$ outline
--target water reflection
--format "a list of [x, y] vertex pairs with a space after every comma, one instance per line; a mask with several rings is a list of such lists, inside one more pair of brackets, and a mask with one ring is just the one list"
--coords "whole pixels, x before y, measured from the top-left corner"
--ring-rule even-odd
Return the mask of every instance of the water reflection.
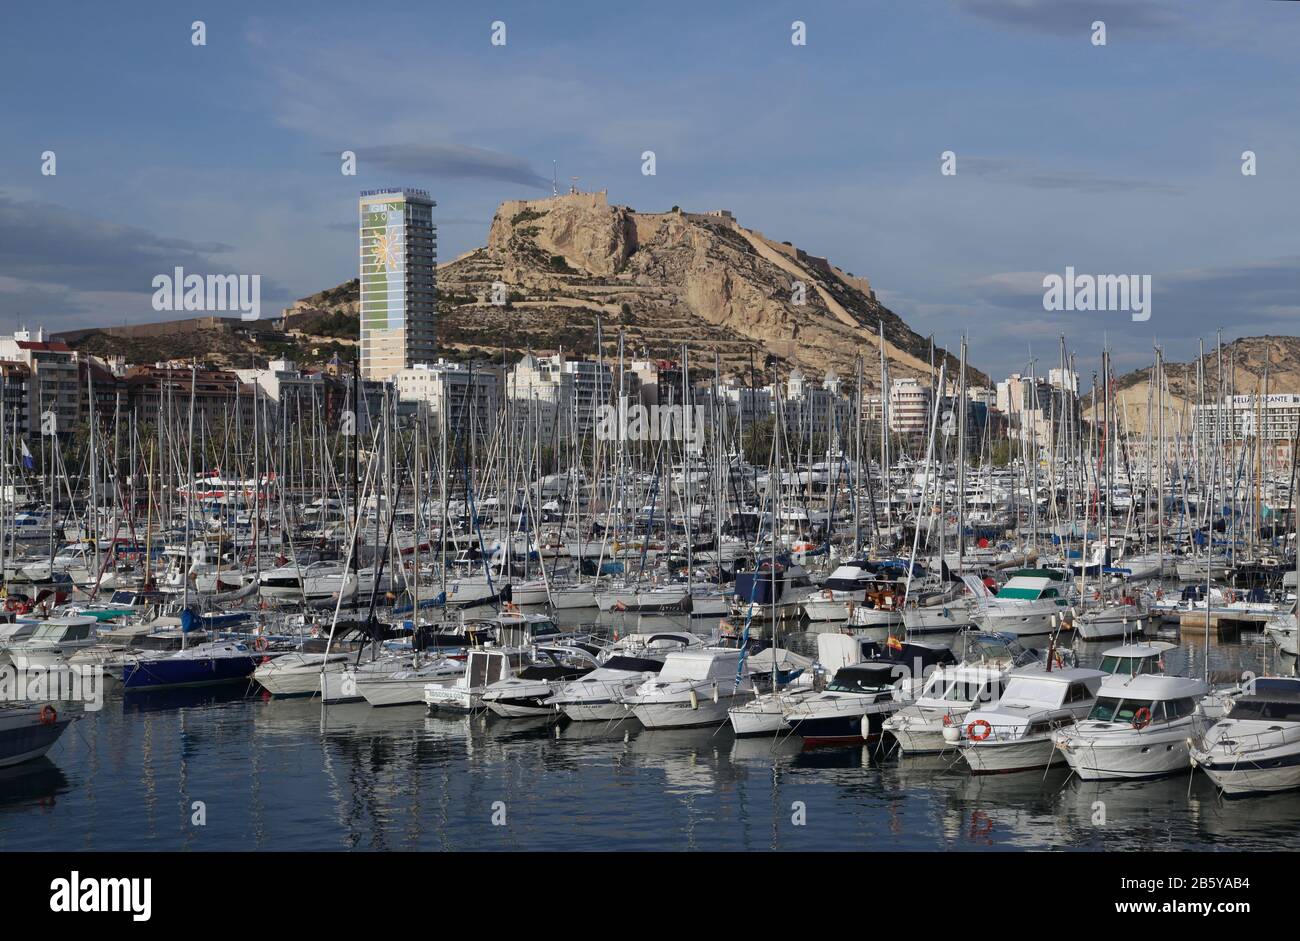
[[[61, 846], [100, 849], [767, 849], [1114, 849], [1291, 848], [1300, 834], [1300, 795], [1223, 802], [1203, 775], [1181, 774], [1157, 781], [1085, 783], [1063, 769], [973, 778], [950, 756], [906, 757], [861, 745], [810, 749], [791, 736], [735, 739], [727, 727], [648, 731], [633, 721], [558, 724], [550, 718], [503, 720], [487, 715], [430, 718], [421, 706], [374, 709], [362, 703], [323, 707], [314, 699], [271, 700], [240, 686], [116, 695], [101, 713], [88, 716], [42, 761], [0, 771], [0, 849]], [[1242, 670], [1294, 672], [1295, 658], [1281, 658], [1253, 631], [1228, 639], [1175, 629], [1165, 663], [1171, 672], [1239, 676]], [[611, 631], [682, 629], [685, 617], [615, 615], [601, 620]], [[1111, 643], [1074, 644], [1081, 664], [1096, 664]], [[190, 825], [193, 800], [206, 801], [210, 817], [205, 828]]]

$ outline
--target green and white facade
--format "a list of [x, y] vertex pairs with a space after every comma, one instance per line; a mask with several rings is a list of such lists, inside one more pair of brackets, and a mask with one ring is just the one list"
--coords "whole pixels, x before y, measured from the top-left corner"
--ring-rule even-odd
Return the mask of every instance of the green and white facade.
[[435, 203], [425, 190], [402, 188], [362, 192], [359, 204], [361, 374], [366, 380], [387, 381], [404, 368], [433, 361], [436, 347], [436, 230], [431, 216]]

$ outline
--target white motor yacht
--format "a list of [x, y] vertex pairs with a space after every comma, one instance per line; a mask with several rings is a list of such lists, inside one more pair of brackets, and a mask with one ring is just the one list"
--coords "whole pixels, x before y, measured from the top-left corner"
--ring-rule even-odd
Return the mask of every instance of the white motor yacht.
[[1084, 780], [1098, 780], [1151, 777], [1189, 770], [1189, 742], [1209, 724], [1199, 705], [1211, 690], [1203, 680], [1158, 674], [1127, 675], [1118, 673], [1104, 677], [1095, 704], [1085, 719], [1054, 734], [1055, 745], [1072, 769]]
[[1191, 764], [1206, 773], [1225, 795], [1234, 796], [1279, 792], [1300, 788], [1300, 679], [1285, 677], [1260, 677], [1243, 693], [1234, 697], [1230, 711], [1190, 745]]
[[647, 729], [674, 728], [719, 724], [726, 720], [728, 708], [754, 695], [748, 676], [737, 676], [741, 666], [741, 650], [732, 648], [703, 647], [669, 654], [659, 675], [646, 680], [624, 699], [625, 704]]
[[1060, 757], [1051, 736], [1059, 729], [1072, 725], [1091, 711], [1103, 678], [1107, 675], [1101, 671], [1067, 667], [1046, 671], [1033, 667], [1016, 669], [1006, 677], [1002, 696], [996, 704], [972, 709], [967, 714], [965, 724], [949, 726], [944, 733], [945, 741], [958, 747], [963, 758], [974, 774], [1010, 772], [1033, 769], [1043, 770]]

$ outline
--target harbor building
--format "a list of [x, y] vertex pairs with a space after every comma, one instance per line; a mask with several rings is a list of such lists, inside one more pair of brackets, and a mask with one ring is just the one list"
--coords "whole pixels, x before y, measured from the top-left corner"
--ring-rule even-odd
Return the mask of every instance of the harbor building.
[[1300, 394], [1275, 394], [1267, 395], [1247, 394], [1227, 397], [1224, 402], [1193, 407], [1196, 434], [1204, 448], [1222, 437], [1226, 447], [1234, 451], [1253, 446], [1257, 440], [1264, 445], [1263, 458], [1280, 467], [1289, 466], [1294, 442], [1300, 430]]
[[421, 403], [436, 423], [446, 428], [449, 438], [485, 440], [495, 433], [500, 403], [500, 379], [495, 371], [440, 359], [433, 363], [419, 363], [396, 373], [393, 380], [402, 403]]
[[889, 391], [889, 426], [891, 432], [909, 435], [927, 434], [929, 430], [931, 406], [931, 386], [914, 378], [900, 378], [891, 381]]

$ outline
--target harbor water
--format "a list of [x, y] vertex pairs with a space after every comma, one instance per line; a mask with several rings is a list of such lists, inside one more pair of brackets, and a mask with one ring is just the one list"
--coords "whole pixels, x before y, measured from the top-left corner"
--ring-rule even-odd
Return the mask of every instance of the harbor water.
[[[149, 693], [110, 692], [102, 710], [75, 722], [46, 758], [0, 771], [0, 850], [951, 850], [1064, 849], [1077, 850], [1286, 849], [1300, 837], [1300, 802], [1293, 793], [1225, 802], [1201, 773], [1099, 786], [1072, 778], [1067, 768], [976, 778], [949, 757], [905, 759], [864, 746], [805, 749], [798, 738], [735, 739], [728, 727], [648, 732], [632, 720], [617, 724], [427, 716], [422, 706], [375, 709], [364, 703], [329, 706], [307, 699], [273, 700], [256, 688], [239, 685]], [[1208, 668], [1216, 674], [1294, 671], [1259, 633], [1218, 636], [1176, 626], [1158, 635], [1179, 645], [1165, 657], [1168, 672], [1199, 675]], [[1075, 645], [1081, 666], [1095, 664], [1109, 644]]]

